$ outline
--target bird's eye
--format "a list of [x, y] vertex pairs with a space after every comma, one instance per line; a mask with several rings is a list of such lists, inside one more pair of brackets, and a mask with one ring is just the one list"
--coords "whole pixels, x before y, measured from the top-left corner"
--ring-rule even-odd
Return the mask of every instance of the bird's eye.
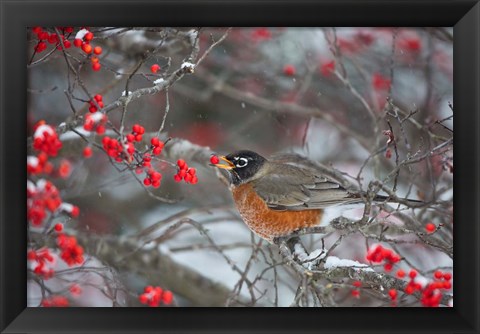
[[238, 159], [238, 162], [236, 162], [236, 167], [240, 168], [245, 167], [248, 163], [248, 159], [242, 157]]

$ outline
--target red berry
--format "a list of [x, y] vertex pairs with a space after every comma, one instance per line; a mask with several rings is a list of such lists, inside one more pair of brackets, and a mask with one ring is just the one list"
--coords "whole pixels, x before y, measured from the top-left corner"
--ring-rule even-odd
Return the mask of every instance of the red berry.
[[92, 56], [91, 59], [90, 58], [92, 64], [99, 63], [99, 58], [95, 56]]
[[27, 259], [30, 260], [35, 260], [37, 256], [35, 251], [33, 250], [32, 250], [28, 252], [27, 255]]
[[90, 41], [92, 40], [94, 35], [93, 34], [92, 32], [89, 32], [85, 34], [84, 39], [86, 41]]
[[48, 32], [44, 31], [41, 32], [37, 35], [40, 40], [47, 40], [49, 36]]
[[150, 69], [152, 73], [157, 73], [160, 68], [161, 67], [157, 64], [153, 64]]
[[86, 53], [88, 54], [92, 52], [92, 46], [89, 44], [83, 43], [82, 46], [82, 50]]
[[101, 64], [99, 63], [96, 63], [92, 64], [92, 69], [95, 71], [99, 71], [101, 68]]
[[391, 271], [393, 267], [393, 264], [389, 263], [385, 263], [387, 264], [384, 264], [384, 270], [387, 271]]
[[50, 44], [55, 44], [58, 40], [58, 38], [56, 34], [52, 34], [50, 35], [49, 35], [48, 39], [47, 39]]
[[106, 129], [105, 130], [105, 126], [101, 125], [99, 125], [98, 127], [97, 125], [96, 132], [98, 134], [104, 134]]
[[47, 44], [44, 42], [39, 42], [35, 48], [36, 53], [37, 52], [41, 52], [43, 51], [47, 48]]
[[74, 39], [74, 43], [73, 43], [76, 48], [77, 46], [77, 48], [82, 46], [82, 40], [77, 38], [78, 39]]
[[190, 182], [191, 184], [195, 184], [198, 183], [198, 179], [197, 176], [193, 176]]
[[143, 181], [144, 185], [147, 186], [151, 185], [151, 181], [150, 178], [145, 178]]
[[442, 279], [443, 277], [443, 273], [439, 270], [438, 270], [434, 272], [434, 277], [437, 279]]
[[154, 146], [159, 146], [159, 142], [160, 142], [158, 137], [153, 137], [151, 140], [151, 144]]
[[55, 224], [54, 228], [56, 232], [61, 232], [63, 229], [63, 224], [59, 223]]
[[425, 226], [426, 231], [429, 233], [433, 233], [436, 229], [436, 228], [435, 224], [431, 223], [427, 223]]
[[98, 94], [97, 93], [94, 97], [94, 99], [98, 102], [102, 101], [103, 99], [102, 95]]
[[410, 269], [409, 276], [409, 277], [413, 279], [414, 278], [418, 275], [417, 274], [416, 270], [412, 269], [411, 271]]
[[139, 297], [139, 301], [143, 304], [147, 304], [147, 303], [149, 299], [147, 295], [145, 294], [141, 294]]
[[80, 212], [79, 208], [77, 206], [73, 206], [72, 210], [70, 214], [71, 216], [75, 218], [76, 217], [78, 217]]
[[220, 160], [219, 160], [218, 156], [214, 155], [212, 155], [210, 159], [210, 162], [213, 164], [218, 164]]
[[189, 174], [193, 176], [196, 174], [196, 169], [194, 168], [190, 168], [188, 171]]
[[330, 76], [333, 71], [334, 73], [335, 67], [335, 61], [333, 60], [322, 64], [321, 67], [321, 71], [322, 75], [326, 76]]
[[450, 273], [444, 273], [443, 278], [448, 281], [451, 280], [452, 276]]
[[288, 76], [292, 76], [295, 75], [296, 71], [295, 67], [293, 65], [289, 64], [287, 65], [285, 65], [283, 69], [284, 74]]
[[358, 290], [352, 290], [351, 293], [353, 297], [359, 298], [360, 294], [360, 291]]
[[175, 173], [174, 178], [175, 182], [181, 182], [182, 178], [180, 175], [176, 174]]
[[167, 305], [171, 304], [173, 300], [173, 296], [172, 292], [168, 291], [164, 291], [162, 295], [162, 299], [163, 303]]
[[83, 149], [83, 156], [86, 158], [90, 158], [92, 155], [93, 154], [92, 149], [90, 146], [88, 146]]
[[353, 284], [353, 286], [358, 287], [362, 286], [361, 285], [361, 282], [359, 281], [354, 281]]
[[177, 164], [180, 168], [181, 169], [186, 166], [186, 162], [182, 159], [178, 159], [180, 160], [177, 160]]
[[159, 155], [161, 153], [162, 149], [162, 148], [158, 146], [154, 148], [152, 153], [155, 155]]
[[68, 40], [63, 40], [64, 47], [67, 49], [71, 47], [71, 42]]
[[99, 46], [95, 46], [93, 50], [94, 54], [99, 55], [102, 53], [102, 48]]
[[396, 274], [398, 278], [404, 278], [406, 274], [405, 274], [404, 270], [400, 269], [396, 272], [398, 273]]
[[397, 290], [395, 289], [390, 289], [389, 291], [389, 295], [392, 300], [396, 300], [397, 296]]

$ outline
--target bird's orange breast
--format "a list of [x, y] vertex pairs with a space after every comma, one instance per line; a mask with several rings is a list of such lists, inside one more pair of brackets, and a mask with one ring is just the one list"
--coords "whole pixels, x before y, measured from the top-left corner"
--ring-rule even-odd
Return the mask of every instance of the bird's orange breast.
[[233, 188], [232, 191], [233, 197], [239, 212], [247, 226], [255, 233], [268, 241], [272, 241], [274, 237], [278, 237], [287, 235], [292, 232], [299, 229], [312, 226], [319, 224], [323, 211], [319, 209], [296, 211], [277, 211], [270, 209], [261, 197], [260, 198], [251, 185], [247, 183]]

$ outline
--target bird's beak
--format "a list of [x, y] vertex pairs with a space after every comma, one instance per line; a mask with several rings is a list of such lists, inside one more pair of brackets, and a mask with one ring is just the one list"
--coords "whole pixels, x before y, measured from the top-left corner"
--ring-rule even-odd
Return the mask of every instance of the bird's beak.
[[235, 166], [235, 165], [224, 156], [220, 156], [219, 159], [222, 160], [227, 163], [227, 165], [218, 163], [219, 164], [214, 164], [215, 167], [223, 169], [230, 170], [236, 167]]

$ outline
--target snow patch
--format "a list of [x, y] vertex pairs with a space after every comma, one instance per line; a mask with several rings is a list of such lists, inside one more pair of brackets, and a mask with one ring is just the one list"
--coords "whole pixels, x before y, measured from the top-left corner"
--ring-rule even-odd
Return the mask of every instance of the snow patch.
[[55, 133], [54, 129], [50, 126], [45, 124], [41, 124], [36, 130], [33, 136], [35, 138], [44, 138], [44, 134], [45, 132], [51, 135]]
[[368, 265], [352, 260], [348, 259], [341, 259], [337, 257], [333, 256], [329, 256], [326, 260], [324, 267], [325, 269], [329, 269], [339, 267], [363, 267], [361, 268], [354, 268], [357, 269], [368, 271], [372, 271], [373, 272], [374, 270], [368, 267]]
[[78, 31], [75, 37], [75, 39], [83, 39], [86, 34], [89, 33], [89, 30], [85, 29], [82, 29]]

